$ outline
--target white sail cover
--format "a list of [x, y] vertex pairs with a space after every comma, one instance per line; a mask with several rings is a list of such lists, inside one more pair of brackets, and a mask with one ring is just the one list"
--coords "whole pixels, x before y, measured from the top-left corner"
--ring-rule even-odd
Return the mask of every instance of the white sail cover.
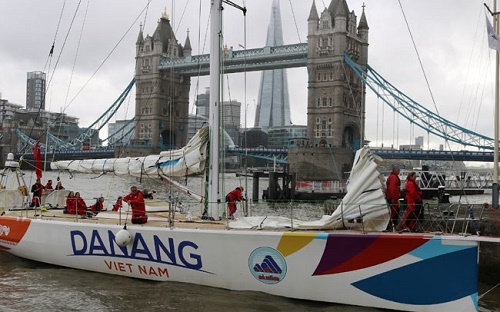
[[1, 211], [13, 208], [22, 208], [25, 201], [25, 198], [20, 190], [16, 189], [12, 190], [6, 189], [1, 189], [0, 192], [0, 211]]
[[200, 173], [205, 169], [209, 134], [209, 127], [203, 127], [196, 133], [186, 146], [178, 150], [166, 151], [162, 152], [158, 155], [151, 155], [144, 157], [135, 157], [100, 159], [90, 159], [52, 162], [50, 167], [54, 170], [67, 170], [71, 172], [103, 174], [110, 173], [117, 175], [122, 175], [140, 177], [160, 178], [160, 175], [169, 176], [182, 176]]
[[352, 228], [379, 231], [383, 230], [387, 227], [390, 217], [383, 190], [383, 179], [378, 169], [378, 164], [381, 159], [377, 156], [370, 153], [369, 147], [363, 147], [356, 153], [351, 173], [347, 182], [347, 192], [343, 199], [335, 211], [330, 215], [324, 215], [320, 220], [310, 221], [292, 220], [288, 218], [268, 216], [262, 217], [244, 217], [229, 223], [230, 228], [248, 229], [251, 228], [282, 228], [309, 229], [325, 229]]
[[42, 202], [43, 204], [52, 208], [62, 208], [66, 206], [66, 201], [67, 197], [70, 192], [69, 190], [46, 190], [47, 194], [44, 196], [42, 196]]

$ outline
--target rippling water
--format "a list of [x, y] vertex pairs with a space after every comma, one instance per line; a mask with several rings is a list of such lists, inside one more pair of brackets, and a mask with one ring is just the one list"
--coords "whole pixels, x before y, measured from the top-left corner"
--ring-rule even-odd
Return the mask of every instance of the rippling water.
[[[0, 311], [171, 311], [320, 311], [382, 311], [378, 309], [339, 305], [290, 299], [253, 292], [230, 291], [214, 288], [174, 282], [154, 282], [58, 267], [22, 259], [0, 251]], [[139, 183], [133, 178], [121, 178], [110, 176], [104, 176], [97, 179], [91, 175], [81, 175], [71, 178], [66, 174], [59, 176], [65, 188], [81, 192], [88, 205], [97, 197], [103, 196], [107, 199], [106, 208], [110, 208], [117, 196], [126, 194], [131, 185], [140, 185], [156, 191], [156, 198], [167, 198], [169, 191], [160, 181], [143, 181]], [[500, 288], [495, 288], [480, 299], [480, 311], [500, 311]], [[294, 210], [294, 217], [314, 218], [322, 214], [321, 206], [309, 205], [309, 209]], [[276, 214], [289, 211], [289, 205], [285, 204], [270, 208], [265, 205], [255, 206], [254, 214], [267, 213], [271, 210]], [[227, 175], [225, 192], [229, 192], [234, 186], [247, 184], [251, 195], [251, 178], [246, 184], [243, 178], [237, 178], [233, 175]], [[194, 214], [202, 210], [199, 205], [181, 196], [184, 208]], [[491, 201], [489, 195], [469, 197], [470, 202], [480, 202]], [[190, 178], [188, 183], [196, 190], [201, 184], [201, 178]], [[58, 173], [49, 172], [44, 175], [43, 182], [50, 178], [55, 182]], [[479, 295], [485, 294], [492, 286], [481, 284]], [[34, 183], [30, 172], [25, 177], [27, 184]], [[267, 187], [267, 181], [261, 180], [261, 195], [263, 187]]]

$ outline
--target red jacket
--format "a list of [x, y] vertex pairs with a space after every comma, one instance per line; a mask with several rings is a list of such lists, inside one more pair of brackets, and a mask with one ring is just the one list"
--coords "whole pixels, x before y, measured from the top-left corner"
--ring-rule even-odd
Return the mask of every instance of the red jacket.
[[132, 211], [132, 223], [134, 223], [134, 221], [138, 221], [141, 223], [147, 222], [147, 217], [145, 212], [145, 208], [144, 199], [142, 194], [139, 190], [135, 194], [131, 193], [127, 195], [123, 198], [123, 201], [129, 203], [131, 207]]
[[87, 207], [86, 204], [82, 198], [70, 197], [69, 196], [66, 200], [66, 206], [68, 215], [69, 214], [74, 214], [78, 213], [80, 215], [85, 215], [87, 211]]
[[231, 202], [240, 201], [244, 199], [242, 192], [240, 188], [237, 188], [235, 189], [226, 195], [226, 200], [227, 202]]
[[76, 198], [74, 197], [67, 197], [66, 201], [66, 205], [67, 211], [69, 214], [76, 214]]
[[116, 203], [113, 206], [112, 212], [113, 211], [118, 211], [121, 207], [122, 209], [122, 199], [117, 199]]
[[400, 188], [401, 184], [400, 179], [398, 175], [392, 172], [391, 173], [387, 179], [386, 184], [387, 187], [386, 192], [386, 198], [390, 200], [395, 199], [399, 199], [400, 195]]
[[408, 204], [408, 205], [412, 205], [416, 203], [417, 202], [422, 200], [422, 192], [419, 187], [415, 180], [411, 179], [406, 182], [405, 188], [406, 192], [405, 198]]
[[90, 210], [93, 212], [99, 212], [105, 209], [104, 208], [103, 202], [102, 202], [98, 200], [94, 205], [91, 205]]

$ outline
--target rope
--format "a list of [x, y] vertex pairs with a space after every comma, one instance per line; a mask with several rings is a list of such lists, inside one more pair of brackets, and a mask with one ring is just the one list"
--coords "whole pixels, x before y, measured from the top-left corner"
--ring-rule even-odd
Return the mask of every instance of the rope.
[[478, 296], [478, 300], [482, 299], [484, 296], [496, 288], [500, 285], [500, 283], [497, 284], [484, 293], [482, 295]]
[[63, 108], [63, 112], [65, 112], [68, 107], [72, 104], [79, 95], [86, 87], [89, 83], [100, 70], [114, 52], [130, 31], [142, 14], [149, 6], [149, 2], [148, 2], [131, 24], [130, 26], [111, 50], [105, 58], [80, 89], [68, 104]]
[[289, 0], [289, 2], [291, 9], [292, 14], [294, 23], [298, 38], [300, 44], [301, 42], [302, 44], [301, 38], [300, 40], [300, 35], [299, 30], [296, 19], [294, 10], [291, 0]]

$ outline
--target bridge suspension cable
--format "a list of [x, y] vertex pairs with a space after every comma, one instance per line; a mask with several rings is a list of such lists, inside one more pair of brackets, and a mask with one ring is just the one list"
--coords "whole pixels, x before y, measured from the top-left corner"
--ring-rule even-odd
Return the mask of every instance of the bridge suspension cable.
[[133, 86], [135, 82], [135, 77], [120, 95], [116, 101], [93, 123], [87, 128], [87, 130], [72, 139], [71, 139], [66, 143], [73, 146], [78, 146], [82, 143], [90, 138], [101, 130], [109, 121], [115, 114], [129, 93]]
[[373, 92], [396, 112], [405, 118], [411, 123], [426, 131], [444, 139], [453, 142], [466, 146], [470, 146], [488, 150], [494, 150], [494, 139], [467, 129], [449, 121], [419, 104], [400, 91], [386, 80], [370, 66], [366, 63], [366, 72], [362, 68], [344, 53], [344, 60], [353, 70], [356, 74]]
[[[109, 135], [108, 136], [108, 137], [102, 140], [101, 143], [103, 143], [109, 140], [114, 137], [116, 137], [120, 134], [118, 133], [125, 131], [126, 127], [128, 126], [135, 121], [135, 117], [128, 121], [121, 127], [113, 133]], [[118, 139], [113, 141], [112, 145], [123, 140], [129, 134], [134, 130], [135, 130], [135, 126], [133, 127], [132, 127], [121, 135]]]

